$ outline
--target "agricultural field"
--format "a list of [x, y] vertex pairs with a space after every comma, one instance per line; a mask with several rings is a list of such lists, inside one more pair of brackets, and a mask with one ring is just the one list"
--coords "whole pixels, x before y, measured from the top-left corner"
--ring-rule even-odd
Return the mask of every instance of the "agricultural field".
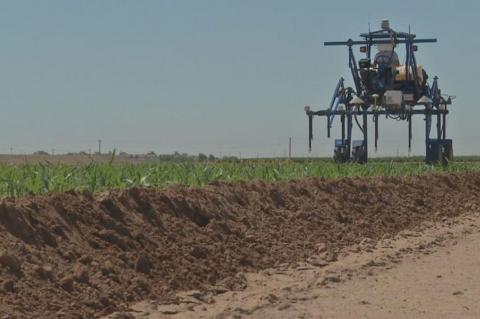
[[[174, 162], [151, 159], [131, 162], [111, 156], [98, 161], [75, 163], [42, 159], [0, 164], [0, 295], [0, 310], [10, 318], [151, 318], [174, 316], [189, 318], [197, 305], [205, 318], [219, 317], [223, 313], [235, 317], [245, 313], [261, 318], [269, 316], [256, 310], [290, 307], [291, 294], [285, 294], [284, 278], [271, 290], [257, 289], [249, 276], [267, 271], [287, 273], [295, 279], [303, 269], [313, 269], [317, 274], [311, 280], [320, 288], [328, 281], [343, 282], [342, 277], [331, 277], [334, 269], [345, 262], [342, 256], [351, 249], [360, 253], [373, 251], [374, 244], [414, 231], [423, 224], [445, 222], [473, 214], [480, 209], [480, 161], [474, 158], [460, 158], [446, 166], [427, 165], [418, 159], [374, 159], [366, 165], [349, 164], [339, 165], [328, 159], [277, 159], [190, 161]], [[251, 310], [227, 292], [244, 292], [253, 302]], [[228, 305], [237, 302], [241, 303], [239, 310], [228, 310]], [[271, 284], [271, 277], [263, 278], [262, 288]], [[296, 293], [312, 294], [310, 287]], [[287, 317], [297, 316], [293, 307]]]
[[105, 156], [102, 160], [76, 164], [63, 162], [56, 163], [55, 158], [48, 160], [28, 159], [26, 163], [0, 164], [0, 196], [18, 197], [33, 194], [45, 194], [51, 192], [64, 192], [70, 190], [96, 192], [114, 189], [123, 189], [133, 187], [141, 187], [164, 188], [176, 185], [199, 187], [218, 181], [225, 181], [229, 182], [258, 180], [271, 181], [291, 180], [307, 177], [321, 177], [326, 179], [355, 176], [363, 177], [374, 176], [410, 176], [429, 173], [467, 172], [480, 171], [480, 161], [475, 158], [461, 158], [447, 166], [437, 165], [427, 165], [420, 159], [373, 159], [367, 165], [349, 164], [339, 165], [328, 159], [279, 159], [231, 160], [227, 161], [217, 160], [209, 162], [188, 161], [178, 163], [136, 159], [134, 163], [114, 156]]
[[[171, 313], [172, 303], [177, 308], [172, 312], [189, 317], [189, 311], [181, 301], [186, 291], [198, 291], [202, 303], [218, 295], [216, 291], [243, 290], [248, 284], [243, 274], [285, 265], [297, 267], [303, 263], [318, 264], [331, 263], [343, 248], [355, 246], [366, 237], [373, 242], [412, 229], [418, 224], [455, 217], [480, 207], [480, 203], [470, 190], [479, 188], [480, 159], [473, 157], [460, 157], [446, 166], [425, 164], [421, 158], [373, 158], [367, 165], [337, 164], [329, 159], [296, 158], [292, 159], [224, 159], [187, 157], [163, 159], [156, 156], [118, 156], [114, 154], [99, 156], [3, 156], [0, 160], [0, 254], [0, 274], [4, 297], [0, 303], [0, 309], [14, 318], [29, 318], [31, 313], [40, 318], [95, 318], [118, 314], [129, 315], [128, 307], [153, 297], [168, 305], [165, 311], [160, 307], [159, 314]], [[314, 260], [318, 245], [323, 245], [321, 262]], [[151, 313], [149, 307], [138, 313]], [[214, 317], [208, 310], [204, 318]], [[32, 282], [43, 289], [32, 288]]]

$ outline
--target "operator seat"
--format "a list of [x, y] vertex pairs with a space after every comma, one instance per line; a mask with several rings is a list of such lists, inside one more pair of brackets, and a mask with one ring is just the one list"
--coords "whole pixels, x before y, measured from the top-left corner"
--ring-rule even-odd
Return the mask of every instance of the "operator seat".
[[390, 42], [385, 44], [378, 44], [377, 49], [378, 51], [374, 58], [373, 63], [375, 69], [376, 67], [376, 72], [374, 77], [372, 80], [372, 85], [375, 92], [382, 94], [393, 87], [395, 79], [396, 69], [400, 64], [398, 56], [394, 50], [394, 46]]
[[393, 70], [400, 65], [399, 59], [397, 54], [393, 49], [393, 45], [391, 44], [379, 44], [377, 47], [378, 51], [374, 58], [374, 65], [377, 66], [381, 64], [390, 66]]

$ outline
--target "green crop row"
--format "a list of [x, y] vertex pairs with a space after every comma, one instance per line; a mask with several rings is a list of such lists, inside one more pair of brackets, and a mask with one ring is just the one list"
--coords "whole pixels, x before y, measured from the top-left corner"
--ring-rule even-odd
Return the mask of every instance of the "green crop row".
[[306, 161], [298, 162], [286, 160], [243, 160], [234, 162], [222, 162], [200, 163], [196, 162], [178, 163], [151, 163], [147, 164], [109, 163], [93, 163], [86, 165], [46, 164], [0, 165], [0, 196], [16, 197], [31, 194], [42, 194], [50, 192], [61, 192], [69, 190], [75, 190], [95, 192], [111, 189], [119, 189], [133, 187], [154, 187], [161, 188], [180, 184], [190, 186], [203, 186], [214, 181], [264, 180], [269, 181], [296, 179], [309, 176], [331, 178], [353, 176], [382, 176], [415, 175], [434, 172], [480, 171], [480, 162], [454, 162], [446, 166], [432, 166], [419, 162], [372, 162], [365, 165], [349, 164], [338, 165], [330, 161]]

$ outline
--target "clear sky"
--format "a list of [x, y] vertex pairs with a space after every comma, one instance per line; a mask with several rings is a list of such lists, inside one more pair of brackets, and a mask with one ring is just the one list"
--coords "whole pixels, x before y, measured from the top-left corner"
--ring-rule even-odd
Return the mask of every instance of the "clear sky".
[[[394, 29], [406, 32], [409, 24], [419, 37], [438, 37], [439, 43], [421, 45], [416, 58], [431, 76], [438, 75], [443, 92], [457, 96], [448, 123], [448, 134], [453, 140], [456, 154], [480, 154], [479, 74], [480, 70], [479, 1], [437, 1], [404, 0], [400, 1], [238, 0], [191, 0], [93, 1], [12, 0], [0, 2], [0, 100], [2, 112], [0, 119], [0, 152], [29, 152], [40, 150], [63, 152], [96, 149], [97, 139], [102, 139], [104, 148], [135, 152], [154, 151], [158, 153], [180, 152], [251, 156], [277, 156], [286, 154], [289, 136], [293, 137], [293, 155], [306, 155], [307, 120], [303, 110], [305, 103], [321, 109], [327, 106], [338, 78], [343, 75], [351, 83], [347, 67], [347, 50], [342, 47], [323, 47], [323, 41], [345, 40], [367, 30], [369, 20], [373, 29], [377, 29], [382, 18], [389, 18]], [[379, 155], [407, 154], [407, 123], [389, 120], [381, 123]], [[325, 122], [317, 119], [313, 155], [332, 155], [333, 139], [326, 141]], [[423, 154], [424, 129], [422, 117], [414, 122], [414, 154]]]

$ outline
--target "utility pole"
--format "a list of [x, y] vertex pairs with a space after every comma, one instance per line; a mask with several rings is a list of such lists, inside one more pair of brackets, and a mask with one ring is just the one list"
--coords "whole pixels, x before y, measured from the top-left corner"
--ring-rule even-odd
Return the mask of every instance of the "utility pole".
[[289, 157], [291, 160], [292, 152], [292, 137], [289, 137]]
[[100, 138], [98, 141], [98, 154], [101, 155], [101, 145], [102, 141]]

